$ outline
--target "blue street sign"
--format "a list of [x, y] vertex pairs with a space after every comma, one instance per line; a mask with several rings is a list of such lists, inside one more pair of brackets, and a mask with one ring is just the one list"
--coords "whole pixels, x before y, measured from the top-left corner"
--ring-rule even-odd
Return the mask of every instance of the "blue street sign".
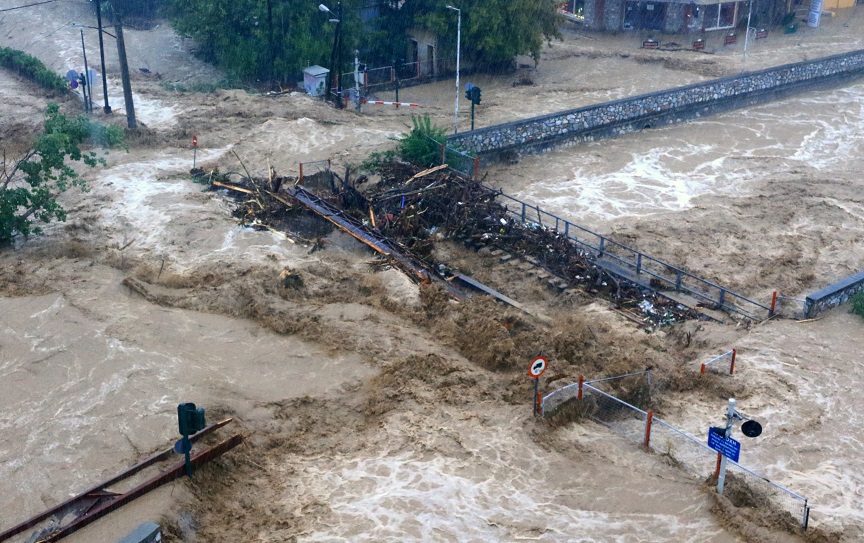
[[185, 454], [191, 451], [191, 442], [184, 438], [177, 441], [173, 448], [175, 453], [181, 454]]
[[708, 446], [712, 449], [718, 451], [719, 453], [735, 462], [739, 461], [740, 447], [740, 442], [733, 439], [724, 437], [723, 435], [716, 432], [714, 428], [710, 428], [708, 436]]

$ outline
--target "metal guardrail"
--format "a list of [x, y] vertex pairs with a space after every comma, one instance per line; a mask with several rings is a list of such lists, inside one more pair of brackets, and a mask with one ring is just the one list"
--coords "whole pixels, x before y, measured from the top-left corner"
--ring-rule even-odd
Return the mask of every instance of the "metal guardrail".
[[[538, 206], [529, 204], [499, 191], [499, 195], [504, 201], [507, 212], [524, 224], [534, 224], [560, 232], [574, 243], [594, 253], [595, 261], [606, 261], [618, 266], [625, 272], [629, 272], [633, 276], [622, 275], [625, 279], [632, 280], [642, 275], [648, 276], [653, 288], [663, 287], [690, 295], [720, 308], [732, 311], [749, 318], [760, 319], [758, 314], [764, 312], [765, 316], [770, 316], [771, 308], [721, 286], [694, 275], [682, 269], [645, 254], [635, 249], [616, 242], [607, 237], [542, 210]], [[505, 202], [516, 203], [514, 210]]]
[[[640, 443], [656, 452], [673, 458], [680, 467], [702, 477], [715, 467], [718, 453], [701, 440], [673, 426], [667, 422], [653, 415], [653, 411], [646, 411], [589, 384], [639, 375], [646, 372], [635, 373], [589, 381], [583, 380], [557, 389], [542, 397], [540, 404], [540, 414], [545, 417], [566, 401], [584, 402], [583, 415], [621, 435], [630, 441]], [[747, 483], [771, 500], [778, 507], [796, 517], [802, 528], [807, 529], [809, 522], [810, 505], [807, 498], [790, 490], [760, 474], [729, 459], [730, 466], [741, 471]]]

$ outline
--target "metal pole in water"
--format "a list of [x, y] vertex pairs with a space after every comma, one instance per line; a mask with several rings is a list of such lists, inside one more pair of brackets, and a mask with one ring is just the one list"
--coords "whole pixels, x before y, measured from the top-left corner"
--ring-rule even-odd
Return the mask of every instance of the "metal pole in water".
[[[734, 419], [736, 399], [730, 397], [727, 409], [727, 419], [724, 437], [729, 438], [731, 429]], [[722, 455], [719, 474], [717, 484], [717, 492], [722, 495], [724, 489], [726, 469], [728, 460], [726, 456]]]
[[749, 5], [747, 23], [747, 28], [745, 34], [745, 42], [743, 52], [743, 56], [742, 60], [746, 60], [747, 51], [749, 42], [749, 36], [751, 23], [752, 11], [752, 7], [754, 0], [750, 0]]

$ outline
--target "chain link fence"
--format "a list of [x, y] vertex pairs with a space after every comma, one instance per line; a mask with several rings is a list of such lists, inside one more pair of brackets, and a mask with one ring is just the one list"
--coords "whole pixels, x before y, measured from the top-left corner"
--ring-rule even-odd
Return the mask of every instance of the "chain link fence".
[[[586, 382], [580, 375], [579, 381], [551, 392], [540, 399], [539, 413], [546, 418], [564, 412], [576, 420], [587, 418], [601, 424], [628, 439], [654, 451], [668, 462], [706, 480], [715, 477], [719, 466], [719, 454], [701, 440], [682, 431], [654, 415], [652, 410], [638, 407], [633, 404], [650, 405], [650, 372], [640, 372]], [[727, 465], [727, 493], [735, 492], [737, 501], [746, 506], [766, 508], [778, 521], [807, 528], [810, 509], [808, 499], [729, 459]], [[618, 386], [628, 396], [627, 401], [597, 388], [625, 378], [631, 378], [628, 386]], [[733, 350], [716, 359], [718, 367], [735, 356]], [[731, 479], [736, 486], [736, 477], [743, 486], [742, 491], [733, 491], [728, 483]], [[632, 380], [638, 376], [647, 382], [641, 384]]]

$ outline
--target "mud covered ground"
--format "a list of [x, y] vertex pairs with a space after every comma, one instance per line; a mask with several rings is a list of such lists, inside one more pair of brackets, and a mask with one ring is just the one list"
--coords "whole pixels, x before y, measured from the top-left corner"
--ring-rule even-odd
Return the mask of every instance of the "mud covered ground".
[[[189, 179], [191, 134], [199, 135], [198, 165], [239, 172], [238, 154], [255, 176], [265, 174], [268, 163], [280, 173], [296, 174], [298, 163], [330, 158], [339, 169], [387, 146], [409, 123], [406, 110], [339, 111], [301, 95], [264, 96], [237, 90], [185, 94], [165, 89], [164, 82], [188, 84], [222, 78], [188, 54], [192, 47], [163, 26], [128, 33], [133, 68], [135, 93], [142, 128], [129, 136], [129, 150], [111, 153], [107, 168], [89, 174], [92, 192], [64, 195], [70, 221], [46, 227], [46, 235], [0, 251], [0, 482], [0, 530], [121, 470], [175, 440], [176, 403], [193, 400], [215, 417], [233, 415], [248, 444], [201, 471], [192, 482], [175, 482], [75, 535], [70, 541], [112, 541], [147, 518], [163, 522], [169, 540], [180, 541], [754, 541], [857, 541], [862, 534], [860, 451], [861, 322], [841, 308], [814, 322], [778, 318], [750, 327], [696, 322], [647, 332], [586, 295], [556, 295], [525, 270], [447, 243], [435, 249], [440, 260], [493, 286], [547, 318], [541, 320], [480, 300], [456, 305], [435, 289], [418, 287], [345, 235], [298, 220], [324, 239], [324, 247], [236, 226], [227, 196], [203, 190]], [[737, 113], [491, 168], [489, 182], [761, 300], [780, 289], [793, 316], [797, 298], [860, 268], [864, 227], [857, 173], [861, 159], [859, 85], [767, 106]], [[538, 67], [521, 67], [515, 75], [473, 77], [485, 90], [480, 126], [861, 47], [862, 13], [852, 11], [825, 21], [824, 27], [758, 42], [746, 57], [709, 41], [710, 54], [638, 50], [642, 35], [593, 35], [570, 30], [546, 51]], [[803, 537], [757, 507], [759, 498], [733, 478], [726, 498], [717, 498], [707, 483], [592, 422], [544, 424], [532, 419], [526, 365], [541, 348], [553, 363], [539, 384], [544, 391], [571, 383], [581, 374], [597, 377], [653, 368], [657, 414], [700, 437], [719, 419], [728, 396], [737, 397], [742, 410], [766, 423], [765, 436], [745, 444], [742, 463], [812, 499], [812, 530]], [[91, 17], [83, 6], [57, 2], [37, 11], [2, 13], [1, 44], [27, 50], [59, 72], [78, 67], [79, 34], [67, 24]], [[9, 149], [24, 149], [50, 96], [3, 73], [1, 143]], [[402, 90], [399, 98], [419, 102], [443, 126], [452, 122], [452, 80]], [[698, 364], [734, 346], [740, 350], [736, 377], [698, 376]], [[113, 123], [122, 124], [122, 95], [112, 82]], [[278, 278], [286, 268], [302, 278], [302, 288], [286, 287]], [[62, 106], [77, 112], [74, 98]], [[527, 77], [535, 84], [512, 86]]]

